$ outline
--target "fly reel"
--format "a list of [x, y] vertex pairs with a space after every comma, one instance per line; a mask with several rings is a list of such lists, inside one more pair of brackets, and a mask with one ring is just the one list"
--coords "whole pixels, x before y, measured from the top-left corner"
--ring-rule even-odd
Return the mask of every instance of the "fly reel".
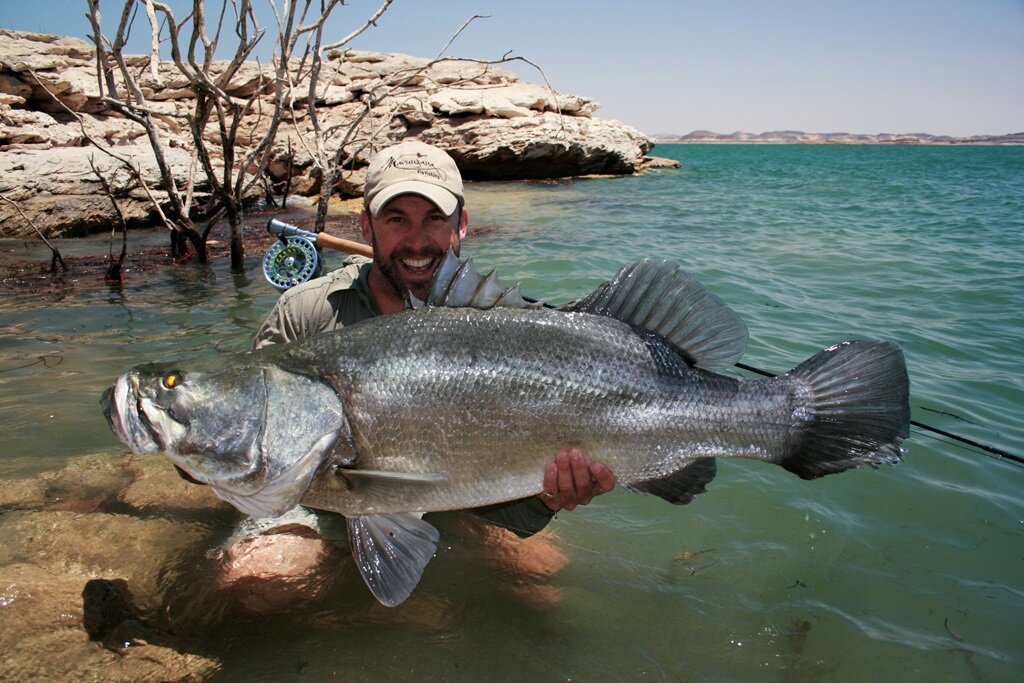
[[265, 278], [276, 288], [283, 291], [318, 276], [321, 269], [321, 259], [313, 242], [302, 236], [282, 237], [270, 247], [264, 256], [262, 265]]

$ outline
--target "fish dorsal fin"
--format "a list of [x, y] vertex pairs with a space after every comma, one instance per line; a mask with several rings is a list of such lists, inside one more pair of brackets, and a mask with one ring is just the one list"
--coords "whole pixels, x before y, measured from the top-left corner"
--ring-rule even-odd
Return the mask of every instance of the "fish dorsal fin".
[[645, 260], [622, 267], [610, 282], [603, 284], [582, 300], [563, 306], [562, 310], [583, 312], [615, 318], [632, 326], [658, 334], [673, 343], [698, 365], [707, 368], [721, 368], [734, 364], [743, 353], [748, 336], [746, 327], [736, 314], [717, 296], [709, 291], [676, 264], [666, 261]]
[[493, 270], [483, 277], [473, 264], [472, 258], [460, 261], [450, 248], [435, 272], [424, 302], [410, 296], [409, 303], [411, 308], [419, 308], [425, 305], [439, 307], [469, 307], [483, 309], [498, 307], [525, 308], [540, 306], [539, 304], [528, 302], [520, 295], [518, 285], [507, 288], [500, 283]]
[[416, 587], [426, 566], [434, 555], [439, 534], [432, 525], [422, 520], [419, 515], [410, 512], [386, 515], [369, 515], [346, 518], [352, 553], [361, 575], [374, 596], [384, 605], [392, 607], [404, 602]]

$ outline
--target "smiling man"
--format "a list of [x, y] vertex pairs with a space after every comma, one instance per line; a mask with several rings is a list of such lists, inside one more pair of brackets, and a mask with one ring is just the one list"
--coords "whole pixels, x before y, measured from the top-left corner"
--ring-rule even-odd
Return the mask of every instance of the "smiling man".
[[386, 149], [371, 160], [364, 189], [364, 209], [361, 215], [362, 234], [367, 243], [373, 246], [375, 267], [370, 270], [368, 283], [380, 313], [398, 312], [404, 308], [406, 291], [423, 300], [434, 272], [450, 247], [458, 255], [468, 224], [468, 213], [465, 209], [461, 175], [453, 159], [441, 149], [422, 143], [409, 141]]
[[[360, 219], [364, 239], [373, 247], [373, 260], [357, 256], [348, 256], [343, 267], [284, 292], [257, 333], [253, 348], [287, 342], [348, 326], [374, 316], [398, 312], [405, 308], [407, 292], [424, 299], [433, 274], [450, 247], [458, 255], [469, 224], [461, 175], [453, 159], [440, 148], [409, 140], [383, 150], [371, 159], [364, 188], [364, 206]], [[475, 512], [524, 536], [542, 529], [556, 511], [587, 504], [593, 497], [613, 489], [616, 477], [601, 463], [589, 463], [585, 454], [577, 448], [566, 448], [554, 454], [544, 473], [544, 493], [540, 496]]]

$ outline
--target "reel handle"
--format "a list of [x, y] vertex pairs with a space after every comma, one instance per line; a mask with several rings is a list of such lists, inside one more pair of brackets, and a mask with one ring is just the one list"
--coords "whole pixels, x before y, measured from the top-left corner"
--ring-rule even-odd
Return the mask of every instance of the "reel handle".
[[304, 230], [298, 227], [272, 217], [268, 222], [267, 229], [269, 233], [285, 239], [289, 237], [301, 237], [322, 248], [327, 248], [341, 251], [352, 254], [356, 254], [372, 258], [374, 250], [371, 246], [358, 242], [337, 237], [324, 232], [317, 233]]

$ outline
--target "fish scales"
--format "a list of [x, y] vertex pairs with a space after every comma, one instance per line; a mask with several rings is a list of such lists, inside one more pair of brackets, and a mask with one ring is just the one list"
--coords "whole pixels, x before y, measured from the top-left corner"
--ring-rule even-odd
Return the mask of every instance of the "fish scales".
[[650, 345], [622, 322], [594, 315], [546, 310], [430, 308], [400, 318], [385, 316], [363, 322], [344, 336], [326, 336], [302, 348], [299, 358], [332, 359], [327, 363], [301, 369], [314, 375], [335, 377], [361, 469], [446, 474], [444, 485], [406, 490], [401, 498], [392, 491], [352, 492], [342, 505], [331, 478], [318, 477], [303, 501], [340, 512], [459, 509], [480, 506], [540, 493], [543, 467], [556, 449], [576, 443], [612, 468], [620, 482], [628, 484], [672, 473], [693, 457], [743, 455], [768, 458], [790, 427], [790, 398], [782, 382], [744, 382], [690, 367], [677, 355], [670, 373], [653, 361]]

